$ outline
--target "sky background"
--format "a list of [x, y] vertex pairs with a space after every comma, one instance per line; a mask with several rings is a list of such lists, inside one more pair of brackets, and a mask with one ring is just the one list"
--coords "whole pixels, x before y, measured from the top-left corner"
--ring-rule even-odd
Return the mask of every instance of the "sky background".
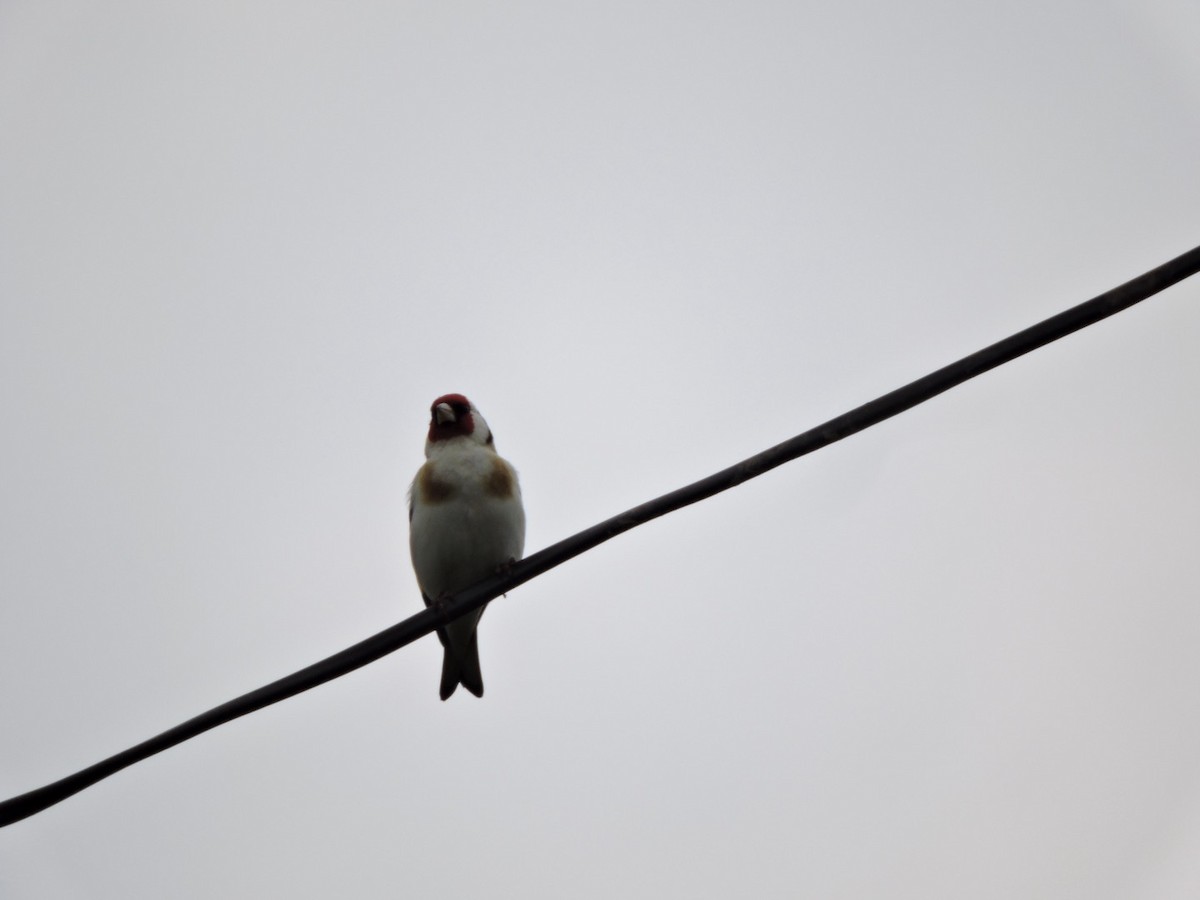
[[[530, 553], [608, 516], [728, 465], [1158, 265], [1200, 242], [1200, 7], [1186, 0], [1028, 3], [536, 2], [159, 3], [2, 0], [0, 33], [0, 798], [44, 785], [380, 630], [422, 607], [408, 559], [405, 491], [422, 458], [429, 402], [452, 390], [473, 398], [523, 479]], [[1200, 894], [1200, 494], [1198, 421], [1200, 280], [1195, 280], [759, 480], [633, 531], [525, 585], [488, 609], [480, 630], [486, 697], [437, 700], [441, 648], [428, 638], [343, 679], [189, 741], [0, 833], [0, 895], [7, 900], [155, 897], [761, 897], [1189, 900]]]

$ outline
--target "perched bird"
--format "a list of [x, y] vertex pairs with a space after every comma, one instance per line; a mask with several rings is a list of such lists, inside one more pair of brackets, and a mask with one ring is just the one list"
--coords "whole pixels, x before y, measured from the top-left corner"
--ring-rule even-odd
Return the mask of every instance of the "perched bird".
[[[496, 452], [492, 432], [476, 408], [462, 394], [446, 394], [434, 400], [425, 451], [427, 460], [416, 475], [409, 494], [410, 548], [415, 574], [427, 607], [493, 574], [507, 564], [521, 558], [524, 544], [525, 520], [516, 471]], [[483, 693], [476, 629], [482, 608], [460, 617], [437, 632], [444, 649], [440, 696], [445, 701], [460, 684], [479, 698]]]

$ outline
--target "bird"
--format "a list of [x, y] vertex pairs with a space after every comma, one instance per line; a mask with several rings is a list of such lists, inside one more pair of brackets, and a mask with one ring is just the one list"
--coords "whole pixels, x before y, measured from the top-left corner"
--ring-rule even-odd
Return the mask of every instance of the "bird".
[[[431, 404], [429, 429], [425, 445], [426, 461], [417, 472], [409, 492], [410, 550], [413, 569], [427, 608], [520, 560], [524, 549], [525, 517], [516, 470], [497, 453], [492, 432], [477, 408], [463, 394], [449, 393], [439, 397]], [[477, 697], [483, 697], [483, 684], [478, 651], [477, 628], [483, 606], [437, 629], [444, 650], [439, 695], [444, 702], [460, 685]]]

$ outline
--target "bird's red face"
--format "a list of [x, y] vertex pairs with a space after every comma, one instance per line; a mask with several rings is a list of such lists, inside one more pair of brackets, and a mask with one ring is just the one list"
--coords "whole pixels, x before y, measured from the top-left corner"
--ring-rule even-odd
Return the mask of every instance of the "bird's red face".
[[470, 402], [464, 395], [452, 393], [437, 398], [431, 406], [431, 418], [428, 441], [437, 442], [459, 436], [469, 436], [475, 431], [475, 420]]

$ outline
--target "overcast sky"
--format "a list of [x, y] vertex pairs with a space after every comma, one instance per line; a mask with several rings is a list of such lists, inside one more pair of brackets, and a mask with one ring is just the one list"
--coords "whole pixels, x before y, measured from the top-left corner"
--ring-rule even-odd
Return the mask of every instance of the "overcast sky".
[[[2, 0], [0, 33], [0, 799], [46, 784], [382, 629], [422, 607], [408, 559], [405, 491], [421, 460], [429, 401], [452, 390], [473, 398], [523, 479], [530, 551], [727, 465], [1120, 283], [1200, 243], [1200, 7], [1190, 0], [1031, 3], [535, 2], [174, 3]], [[634, 531], [524, 586], [488, 608], [479, 637], [487, 695], [437, 700], [441, 648], [428, 638], [355, 674], [194, 739], [0, 833], [0, 895], [6, 900], [77, 898], [758, 897], [1190, 900], [1200, 894], [1200, 425], [1200, 280], [1195, 280], [755, 482]]]

